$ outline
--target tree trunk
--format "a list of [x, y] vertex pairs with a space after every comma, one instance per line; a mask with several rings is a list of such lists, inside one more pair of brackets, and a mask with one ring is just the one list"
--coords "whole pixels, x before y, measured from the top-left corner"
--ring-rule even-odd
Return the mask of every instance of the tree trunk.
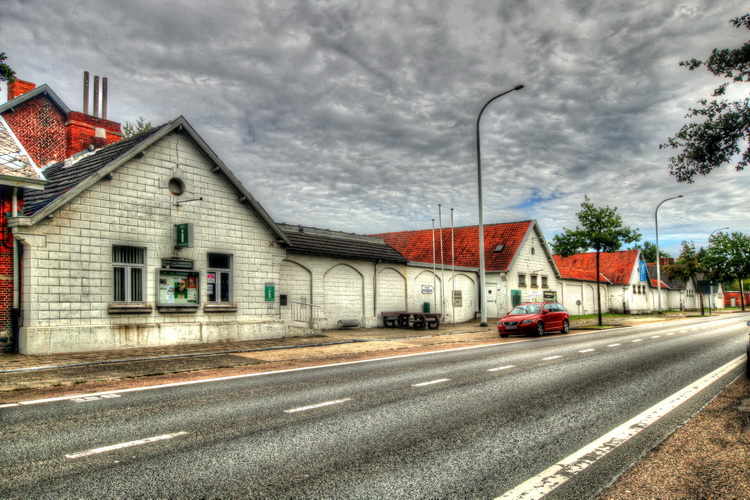
[[597, 248], [596, 261], [596, 286], [597, 298], [598, 320], [598, 325], [603, 327], [602, 313], [601, 308], [600, 285], [600, 252]]

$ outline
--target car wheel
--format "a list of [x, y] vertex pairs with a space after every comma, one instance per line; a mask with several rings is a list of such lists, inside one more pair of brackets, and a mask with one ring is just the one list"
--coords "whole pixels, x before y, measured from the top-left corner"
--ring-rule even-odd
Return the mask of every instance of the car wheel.
[[508, 338], [509, 336], [509, 334], [500, 334], [500, 337], [503, 338]]
[[544, 335], [545, 331], [544, 325], [543, 322], [539, 321], [537, 325], [536, 334], [540, 337]]
[[569, 322], [566, 318], [563, 322], [563, 326], [560, 332], [560, 333], [565, 334], [567, 334], [569, 331]]

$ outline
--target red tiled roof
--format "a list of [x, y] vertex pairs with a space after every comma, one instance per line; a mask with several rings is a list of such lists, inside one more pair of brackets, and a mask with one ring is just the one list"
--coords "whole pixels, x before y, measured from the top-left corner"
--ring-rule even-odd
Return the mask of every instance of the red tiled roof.
[[[637, 265], [638, 250], [627, 250], [615, 252], [600, 252], [600, 274], [603, 281], [607, 281], [611, 283], [624, 285], [629, 283], [633, 272]], [[596, 281], [596, 251], [587, 253], [577, 254], [564, 258], [558, 255], [553, 256], [563, 278], [591, 281]]]
[[[656, 279], [651, 278], [653, 279], [649, 279], [651, 287], [655, 288], [659, 288], [658, 285], [659, 281]], [[663, 281], [661, 281], [661, 289], [670, 289], [670, 287]]]
[[[485, 266], [487, 271], [508, 271], [520, 245], [526, 236], [534, 221], [528, 221], [485, 225]], [[385, 233], [373, 235], [383, 238], [385, 242], [413, 262], [433, 263], [433, 230], [420, 230]], [[453, 228], [455, 266], [479, 268], [478, 226]], [[442, 228], [442, 243], [443, 257], [441, 261], [440, 252], [440, 230], [435, 228], [434, 243], [435, 247], [434, 254], [436, 264], [452, 265], [451, 238], [451, 228]], [[499, 245], [503, 245], [502, 251], [494, 251]]]

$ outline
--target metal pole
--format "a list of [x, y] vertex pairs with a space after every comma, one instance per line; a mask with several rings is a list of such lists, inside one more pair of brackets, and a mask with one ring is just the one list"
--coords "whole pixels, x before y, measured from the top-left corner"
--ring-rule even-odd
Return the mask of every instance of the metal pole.
[[480, 321], [480, 326], [487, 327], [487, 317], [485, 293], [485, 265], [483, 211], [482, 186], [481, 163], [480, 138], [480, 122], [482, 114], [489, 104], [496, 99], [511, 92], [522, 89], [524, 85], [517, 85], [512, 89], [495, 96], [486, 103], [481, 110], [477, 118], [476, 131], [477, 163], [478, 189], [479, 221], [479, 261], [480, 269], [479, 284], [480, 288], [479, 293]]
[[455, 287], [456, 277], [455, 272], [454, 235], [454, 210], [455, 209], [451, 208], [451, 244], [452, 266], [452, 292], [451, 296], [452, 312], [452, 319], [454, 325], [455, 323]]
[[441, 305], [440, 312], [444, 314], [445, 313], [444, 308], [445, 303], [444, 292], [445, 285], [444, 278], [444, 263], [443, 248], [442, 225], [442, 219], [441, 204], [439, 204], [439, 227], [440, 249], [441, 271]]
[[437, 302], [435, 298], [436, 296], [436, 267], [435, 244], [435, 240], [434, 242], [435, 234], [435, 220], [433, 217], [432, 222], [432, 243], [433, 265], [433, 290], [432, 294], [433, 296], [433, 300], [435, 303]]
[[660, 255], [659, 251], [658, 228], [658, 210], [661, 205], [667, 201], [678, 198], [682, 198], [684, 195], [679, 195], [664, 200], [657, 205], [655, 212], [655, 221], [656, 243], [657, 284], [658, 306], [658, 313], [661, 314], [662, 312], [661, 289], [660, 268]]

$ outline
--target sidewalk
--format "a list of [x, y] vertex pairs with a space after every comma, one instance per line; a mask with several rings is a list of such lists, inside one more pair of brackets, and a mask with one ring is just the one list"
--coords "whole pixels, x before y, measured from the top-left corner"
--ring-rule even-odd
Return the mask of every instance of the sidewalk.
[[[437, 330], [417, 330], [389, 328], [326, 330], [319, 337], [302, 337], [161, 347], [134, 348], [118, 350], [34, 356], [0, 353], [0, 403], [15, 402], [30, 397], [30, 393], [42, 389], [54, 389], [59, 391], [66, 387], [78, 386], [76, 392], [91, 384], [127, 380], [132, 382], [148, 377], [148, 383], [159, 383], [156, 378], [189, 373], [191, 377], [217, 376], [215, 372], [237, 369], [260, 371], [264, 369], [281, 369], [270, 364], [319, 364], [330, 358], [374, 357], [385, 351], [397, 353], [416, 350], [432, 350], [454, 346], [507, 341], [499, 339], [495, 326], [496, 320], [489, 320], [489, 327], [481, 327], [477, 320], [453, 325], [443, 325]], [[674, 319], [667, 315], [656, 317], [637, 317], [606, 319], [605, 324], [619, 326]], [[582, 321], [573, 319], [571, 326], [572, 330], [595, 326], [596, 319]], [[212, 370], [210, 374], [198, 374], [208, 370]]]

